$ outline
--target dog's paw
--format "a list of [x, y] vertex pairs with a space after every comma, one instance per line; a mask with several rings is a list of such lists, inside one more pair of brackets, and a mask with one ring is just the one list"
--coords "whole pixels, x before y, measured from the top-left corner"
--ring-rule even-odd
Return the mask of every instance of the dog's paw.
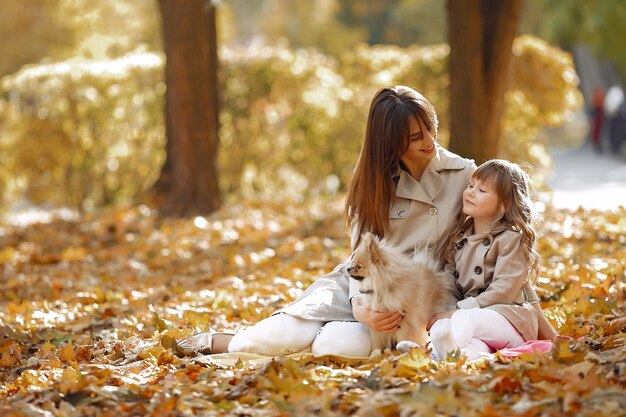
[[405, 340], [397, 343], [396, 348], [399, 351], [403, 353], [407, 353], [413, 348], [421, 346], [417, 343], [411, 341]]

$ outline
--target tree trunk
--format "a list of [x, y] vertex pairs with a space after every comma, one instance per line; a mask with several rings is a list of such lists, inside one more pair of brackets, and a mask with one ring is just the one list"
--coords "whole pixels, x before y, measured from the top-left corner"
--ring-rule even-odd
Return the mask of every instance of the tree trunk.
[[512, 44], [516, 31], [522, 0], [447, 0], [449, 45], [451, 49], [449, 63], [450, 85], [450, 150], [465, 157], [472, 158], [479, 164], [486, 160], [497, 156], [501, 119], [504, 114], [504, 95], [507, 83]]
[[218, 131], [219, 127], [218, 112], [218, 99], [216, 21], [216, 9], [210, 0], [160, 0], [166, 58], [166, 82], [167, 86], [165, 110], [166, 114], [167, 156], [155, 189], [165, 197], [161, 209], [162, 213], [172, 215], [207, 214], [218, 208], [221, 203], [217, 174]]

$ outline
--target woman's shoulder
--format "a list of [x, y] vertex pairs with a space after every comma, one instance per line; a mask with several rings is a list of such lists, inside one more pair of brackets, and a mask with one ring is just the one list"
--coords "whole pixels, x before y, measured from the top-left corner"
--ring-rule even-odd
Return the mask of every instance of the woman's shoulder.
[[476, 167], [474, 160], [470, 159], [464, 158], [438, 145], [438, 151], [435, 163], [436, 163], [437, 171], [448, 170], [474, 170]]

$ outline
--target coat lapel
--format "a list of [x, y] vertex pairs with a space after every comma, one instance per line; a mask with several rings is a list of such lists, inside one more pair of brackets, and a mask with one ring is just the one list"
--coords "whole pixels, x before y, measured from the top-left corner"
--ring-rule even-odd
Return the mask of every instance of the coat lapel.
[[396, 196], [399, 197], [413, 200], [420, 201], [427, 203], [432, 204], [432, 199], [427, 193], [419, 182], [412, 177], [404, 170], [400, 170], [400, 174], [398, 184], [396, 190]]
[[416, 180], [405, 171], [398, 168], [399, 176], [396, 191], [396, 196], [432, 204], [435, 199], [439, 196], [444, 187], [444, 182], [440, 172], [447, 170], [463, 169], [466, 166], [463, 160], [457, 157], [453, 158], [448, 155], [448, 151], [436, 144], [437, 148], [437, 153], [427, 166], [420, 181]]

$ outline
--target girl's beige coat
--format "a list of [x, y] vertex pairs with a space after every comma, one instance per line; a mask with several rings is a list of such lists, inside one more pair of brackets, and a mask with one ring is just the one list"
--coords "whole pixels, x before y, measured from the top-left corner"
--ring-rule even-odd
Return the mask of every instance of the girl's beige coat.
[[476, 234], [466, 233], [462, 239], [458, 242], [454, 256], [455, 263], [445, 265], [446, 269], [456, 280], [460, 300], [457, 304], [457, 308], [487, 308], [497, 311], [516, 327], [525, 340], [544, 339], [551, 339], [558, 334], [546, 319], [539, 305], [538, 298], [529, 280], [529, 264], [525, 257], [521, 242], [522, 234], [503, 225], [490, 232]]

